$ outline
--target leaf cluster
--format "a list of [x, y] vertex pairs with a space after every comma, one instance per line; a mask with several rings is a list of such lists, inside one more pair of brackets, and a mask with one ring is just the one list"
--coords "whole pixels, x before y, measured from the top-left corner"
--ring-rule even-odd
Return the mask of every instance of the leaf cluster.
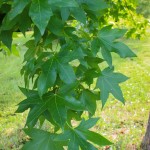
[[[30, 149], [45, 150], [51, 149], [54, 150], [62, 150], [66, 146], [70, 150], [96, 150], [100, 146], [110, 145], [112, 143], [101, 135], [90, 130], [89, 129], [95, 125], [98, 120], [97, 118], [93, 118], [97, 107], [97, 101], [101, 100], [103, 108], [110, 94], [112, 94], [115, 98], [124, 103], [124, 98], [119, 84], [129, 79], [123, 74], [114, 72], [114, 67], [112, 61], [112, 53], [116, 53], [123, 58], [136, 56], [130, 49], [130, 48], [119, 40], [119, 39], [123, 37], [127, 30], [123, 29], [114, 28], [106, 23], [104, 18], [112, 8], [110, 4], [103, 0], [32, 0], [26, 0], [22, 1], [18, 0], [11, 1], [2, 1], [0, 4], [0, 9], [4, 15], [4, 17], [1, 21], [0, 30], [0, 39], [10, 50], [12, 47], [12, 35], [14, 31], [21, 31], [25, 36], [26, 32], [33, 29], [33, 37], [25, 45], [27, 49], [24, 55], [24, 65], [20, 73], [24, 76], [25, 86], [19, 88], [26, 97], [26, 99], [19, 103], [16, 113], [21, 113], [29, 109], [29, 111], [25, 126], [25, 133], [31, 137], [31, 140], [24, 145], [23, 149], [26, 150]], [[41, 127], [46, 119], [55, 131], [48, 132], [41, 129], [35, 129], [36, 124], [40, 121]], [[88, 120], [83, 118], [84, 113], [88, 114]], [[104, 70], [102, 66], [105, 61], [107, 64]]]

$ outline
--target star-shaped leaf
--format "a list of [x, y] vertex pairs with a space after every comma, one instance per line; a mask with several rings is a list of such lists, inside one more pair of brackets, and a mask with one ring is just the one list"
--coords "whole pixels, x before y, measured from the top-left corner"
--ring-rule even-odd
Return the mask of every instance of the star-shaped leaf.
[[25, 150], [33, 149], [34, 150], [34, 149], [39, 150], [50, 150], [48, 149], [55, 150], [64, 150], [63, 145], [60, 141], [54, 141], [54, 139], [56, 136], [56, 134], [52, 134], [48, 132], [42, 130], [36, 129], [24, 129], [25, 133], [31, 137], [31, 140], [26, 143], [23, 147], [22, 149]]
[[100, 94], [100, 98], [102, 101], [102, 107], [104, 106], [108, 98], [110, 92], [116, 99], [117, 99], [122, 102], [124, 103], [124, 100], [122, 92], [120, 88], [119, 83], [126, 81], [129, 78], [127, 77], [122, 74], [118, 73], [114, 73], [113, 70], [113, 69], [108, 68], [103, 71], [102, 72], [101, 76], [98, 78], [96, 87], [99, 88], [101, 93]]
[[121, 57], [125, 58], [126, 57], [136, 57], [136, 56], [131, 50], [131, 49], [124, 44], [120, 42], [116, 42], [116, 40], [122, 37], [123, 37], [123, 36], [126, 32], [126, 30], [124, 29], [111, 29], [112, 26], [108, 26], [103, 28], [99, 31], [98, 36], [98, 37], [102, 46], [101, 52], [103, 57], [107, 62], [110, 67], [112, 67], [112, 59], [111, 52], [113, 52], [117, 53]]
[[55, 95], [51, 95], [53, 96], [49, 98], [48, 109], [52, 116], [54, 121], [63, 129], [67, 119], [67, 110], [69, 109], [78, 111], [83, 110], [84, 110], [84, 107], [81, 102], [70, 96], [71, 97], [67, 96], [65, 97], [58, 94], [53, 94]]
[[43, 35], [47, 25], [48, 25], [50, 18], [53, 14], [52, 12], [50, 2], [49, 4], [48, 0], [33, 0], [31, 4], [31, 5], [30, 9], [29, 14], [31, 17], [31, 18], [35, 24], [39, 29], [41, 33], [41, 35]]
[[95, 125], [98, 120], [98, 118], [90, 118], [90, 119], [85, 121], [84, 119], [83, 119], [78, 127], [74, 128], [70, 127], [71, 128], [67, 130], [63, 133], [57, 136], [55, 140], [57, 141], [62, 140], [67, 141], [69, 140], [68, 146], [68, 150], [79, 150], [81, 148], [83, 150], [98, 150], [97, 148], [92, 145], [92, 144], [87, 141], [89, 141], [96, 144], [100, 146], [111, 145], [112, 143], [101, 135], [92, 131], [88, 130], [89, 129], [93, 126]]

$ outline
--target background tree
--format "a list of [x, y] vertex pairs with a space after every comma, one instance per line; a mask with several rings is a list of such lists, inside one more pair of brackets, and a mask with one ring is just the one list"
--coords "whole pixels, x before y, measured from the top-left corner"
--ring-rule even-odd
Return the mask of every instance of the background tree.
[[150, 1], [148, 0], [138, 0], [137, 14], [138, 13], [144, 15], [144, 17], [149, 18], [150, 16]]
[[[118, 29], [124, 21], [120, 18], [126, 18], [128, 21], [128, 16], [131, 12], [135, 13], [134, 3], [129, 3], [129, 1], [125, 1], [83, 0], [32, 0], [25, 0], [20, 3], [20, 0], [8, 1], [4, 0], [0, 2], [0, 12], [1, 16], [0, 35], [1, 44], [5, 44], [5, 49], [12, 49], [13, 32], [20, 30], [25, 36], [28, 30], [31, 29], [32, 38], [25, 44], [27, 50], [24, 56], [24, 65], [20, 73], [24, 76], [25, 86], [19, 88], [27, 98], [21, 102], [16, 112], [19, 113], [29, 110], [28, 116], [25, 125], [24, 132], [32, 138], [24, 145], [23, 149], [41, 149], [46, 150], [50, 148], [56, 150], [62, 150], [66, 146], [71, 150], [77, 150], [80, 148], [84, 150], [96, 150], [100, 146], [113, 144], [101, 135], [88, 129], [95, 125], [99, 118], [92, 118], [96, 111], [97, 101], [101, 100], [103, 108], [110, 94], [123, 103], [125, 103], [125, 101], [119, 84], [127, 80], [129, 78], [120, 73], [115, 73], [112, 61], [112, 53], [116, 53], [123, 58], [137, 56], [126, 45], [118, 40], [125, 35], [139, 37], [144, 30], [146, 23], [133, 23], [133, 27], [128, 31], [125, 29]], [[41, 128], [45, 120], [48, 120], [51, 130], [46, 132]], [[84, 113], [88, 114], [86, 119], [82, 117]], [[36, 128], [39, 121], [40, 127]]]
[[145, 135], [142, 141], [141, 146], [142, 150], [149, 150], [150, 148], [150, 113], [149, 116], [146, 132]]

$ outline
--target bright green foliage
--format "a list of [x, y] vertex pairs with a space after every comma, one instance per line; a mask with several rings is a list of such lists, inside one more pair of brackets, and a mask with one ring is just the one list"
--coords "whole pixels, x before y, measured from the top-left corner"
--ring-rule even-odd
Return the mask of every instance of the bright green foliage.
[[[70, 150], [95, 150], [99, 147], [112, 144], [112, 143], [102, 136], [90, 130], [89, 129], [95, 125], [98, 119], [92, 118], [96, 110], [98, 100], [102, 100], [102, 107], [104, 107], [110, 93], [117, 99], [124, 103], [124, 99], [119, 84], [127, 80], [127, 77], [114, 71], [114, 67], [112, 61], [112, 52], [117, 53], [121, 58], [137, 56], [127, 46], [118, 40], [123, 37], [127, 30], [115, 28], [106, 22], [105, 17], [109, 20], [107, 16], [112, 10], [111, 4], [103, 0], [72, 0], [40, 0], [26, 1], [22, 2], [15, 0], [16, 1], [2, 2], [0, 5], [0, 9], [4, 15], [0, 29], [0, 40], [12, 51], [12, 32], [20, 30], [24, 35], [28, 30], [32, 30], [33, 37], [25, 44], [27, 50], [24, 56], [24, 65], [20, 73], [24, 76], [25, 88], [20, 88], [26, 99], [20, 103], [16, 112], [21, 113], [29, 109], [29, 111], [25, 126], [25, 133], [31, 137], [31, 140], [26, 143], [23, 149], [51, 149], [58, 150], [64, 149], [64, 145]], [[42, 125], [46, 119], [54, 129], [54, 131], [47, 132], [40, 129], [34, 129], [40, 120], [42, 127]], [[101, 64], [106, 61], [108, 65], [103, 71]], [[86, 121], [82, 118], [85, 111], [88, 115], [88, 119]], [[4, 12], [3, 6], [8, 6], [8, 9]], [[92, 86], [96, 81], [96, 87]], [[41, 117], [45, 120], [41, 122]], [[80, 121], [79, 126], [76, 121]]]
[[[145, 35], [146, 28], [148, 23], [148, 20], [146, 19], [141, 15], [142, 11], [137, 14], [137, 6], [141, 5], [140, 6], [140, 7], [143, 5], [138, 4], [138, 2], [139, 1], [139, 3], [144, 3], [141, 1], [149, 1], [149, 0], [108, 0], [108, 1], [110, 4], [112, 9], [109, 10], [108, 14], [105, 15], [108, 16], [104, 18], [106, 22], [111, 22], [117, 26], [118, 27], [124, 28], [128, 28], [128, 32], [126, 33], [126, 37], [138, 38], [139, 40], [142, 36], [144, 32]], [[148, 9], [143, 7], [145, 11], [150, 10]], [[148, 6], [148, 2], [147, 3], [147, 8]]]

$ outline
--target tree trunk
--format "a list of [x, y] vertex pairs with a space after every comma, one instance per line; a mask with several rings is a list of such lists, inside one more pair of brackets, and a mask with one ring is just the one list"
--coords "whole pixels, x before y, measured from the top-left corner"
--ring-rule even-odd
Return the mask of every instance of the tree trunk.
[[144, 150], [150, 150], [150, 114], [149, 112], [149, 116], [148, 123], [146, 133], [142, 141], [141, 145], [141, 149]]

